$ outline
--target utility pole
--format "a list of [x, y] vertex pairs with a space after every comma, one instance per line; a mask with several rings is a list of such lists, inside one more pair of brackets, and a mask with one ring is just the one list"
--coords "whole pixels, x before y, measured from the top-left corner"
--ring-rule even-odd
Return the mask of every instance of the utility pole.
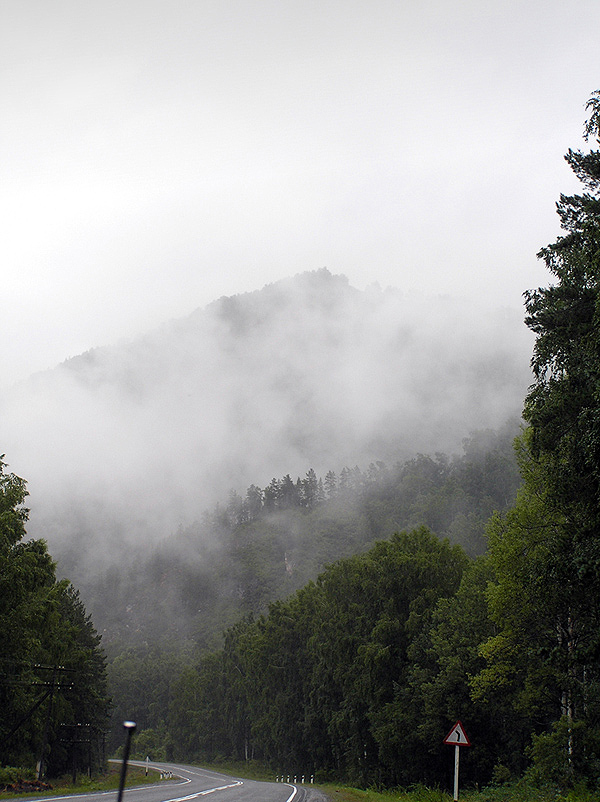
[[38, 780], [42, 779], [44, 774], [45, 753], [47, 748], [53, 707], [54, 695], [56, 691], [73, 689], [73, 682], [67, 682], [65, 675], [77, 673], [78, 670], [59, 665], [24, 664], [20, 663], [38, 672], [52, 672], [49, 679], [42, 677], [29, 682], [16, 680], [14, 684], [35, 688], [41, 688], [45, 689], [42, 694], [31, 706], [22, 718], [17, 722], [3, 739], [3, 743], [8, 744], [17, 731], [30, 719], [35, 711], [48, 699], [48, 703], [39, 758], [36, 764], [36, 775]]
[[92, 776], [92, 724], [77, 723], [75, 724], [62, 724], [61, 727], [72, 732], [70, 737], [63, 739], [70, 745], [71, 751], [71, 766], [72, 784], [75, 785], [77, 776], [77, 754], [78, 752], [77, 745], [82, 745], [87, 747], [87, 773], [90, 780]]
[[56, 685], [56, 680], [57, 666], [53, 667], [50, 686], [49, 699], [46, 718], [43, 735], [40, 756], [37, 766], [37, 779], [40, 780], [43, 778], [44, 766], [44, 758], [47, 742], [52, 710], [54, 694]]

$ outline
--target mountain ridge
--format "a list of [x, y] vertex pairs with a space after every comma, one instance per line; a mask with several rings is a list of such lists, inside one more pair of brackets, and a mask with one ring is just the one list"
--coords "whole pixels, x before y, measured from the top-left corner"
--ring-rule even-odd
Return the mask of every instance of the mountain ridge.
[[418, 452], [456, 452], [471, 430], [497, 427], [520, 410], [523, 395], [530, 381], [528, 333], [515, 310], [483, 315], [456, 299], [439, 297], [418, 299], [374, 285], [363, 291], [353, 288], [346, 277], [322, 270], [304, 272], [243, 295], [225, 297], [125, 343], [92, 349], [34, 377], [3, 399], [0, 434], [10, 467], [28, 479], [33, 501], [30, 529], [35, 536], [45, 536], [58, 558], [65, 543], [81, 541], [84, 562], [104, 564], [118, 558], [118, 552], [156, 541], [199, 517], [201, 512], [233, 488], [243, 489], [253, 482], [265, 487], [272, 475], [303, 475], [311, 466], [318, 472], [381, 460], [390, 464]]

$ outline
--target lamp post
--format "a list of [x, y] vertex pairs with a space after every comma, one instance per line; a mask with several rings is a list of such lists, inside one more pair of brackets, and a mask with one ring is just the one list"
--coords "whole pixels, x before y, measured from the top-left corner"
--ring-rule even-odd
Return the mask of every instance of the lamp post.
[[132, 736], [136, 728], [136, 723], [132, 721], [125, 721], [123, 725], [126, 732], [126, 737], [123, 756], [117, 802], [121, 802], [124, 788], [127, 770], [127, 766], [130, 750]]

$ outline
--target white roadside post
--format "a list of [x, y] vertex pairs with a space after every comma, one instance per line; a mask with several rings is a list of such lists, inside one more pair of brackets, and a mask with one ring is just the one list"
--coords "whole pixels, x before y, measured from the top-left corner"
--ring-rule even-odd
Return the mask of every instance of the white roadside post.
[[461, 746], [472, 746], [465, 732], [462, 724], [459, 719], [452, 728], [442, 743], [449, 745], [454, 745], [455, 749], [454, 782], [454, 802], [458, 802], [459, 794], [459, 755]]

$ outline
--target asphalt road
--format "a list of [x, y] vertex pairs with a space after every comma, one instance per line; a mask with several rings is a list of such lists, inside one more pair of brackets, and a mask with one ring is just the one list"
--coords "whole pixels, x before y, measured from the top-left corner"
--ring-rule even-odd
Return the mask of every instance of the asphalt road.
[[[171, 764], [150, 762], [149, 767], [174, 774], [173, 780], [162, 780], [159, 784], [125, 789], [122, 802], [187, 802], [194, 799], [200, 802], [326, 802], [324, 795], [309, 785], [295, 785], [284, 783], [273, 783], [252, 781], [220, 774], [197, 767]], [[27, 802], [52, 802], [52, 800], [75, 800], [81, 802], [116, 802], [117, 791], [47, 797], [26, 796]], [[131, 761], [131, 764], [145, 766], [146, 762]]]

